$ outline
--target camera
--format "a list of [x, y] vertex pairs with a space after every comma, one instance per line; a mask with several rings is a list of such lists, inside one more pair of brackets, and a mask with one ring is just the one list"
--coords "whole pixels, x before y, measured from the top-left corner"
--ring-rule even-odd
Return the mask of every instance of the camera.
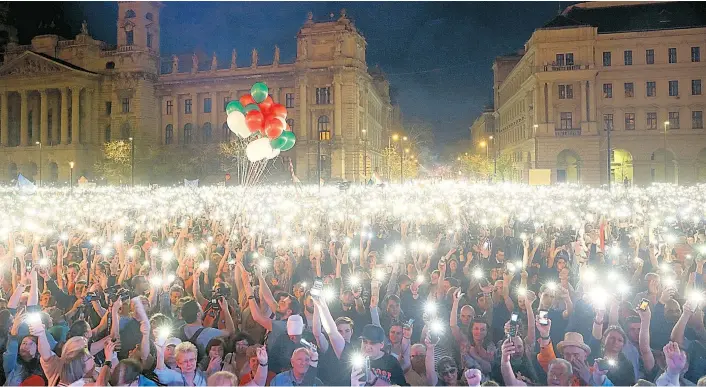
[[206, 309], [210, 309], [208, 308], [219, 310], [220, 306], [218, 302], [219, 299], [222, 298], [226, 299], [226, 298], [230, 297], [231, 293], [230, 288], [225, 287], [220, 285], [212, 294]]
[[88, 304], [94, 301], [98, 301], [100, 300], [100, 296], [95, 292], [89, 292], [84, 298], [84, 303], [87, 304]]
[[599, 370], [603, 371], [607, 371], [611, 369], [612, 367], [616, 365], [616, 364], [615, 360], [609, 359], [601, 359], [597, 360], [597, 363]]
[[119, 285], [115, 285], [106, 289], [106, 293], [110, 302], [115, 302], [119, 299], [124, 302], [131, 298], [131, 292], [127, 289], [123, 288]]

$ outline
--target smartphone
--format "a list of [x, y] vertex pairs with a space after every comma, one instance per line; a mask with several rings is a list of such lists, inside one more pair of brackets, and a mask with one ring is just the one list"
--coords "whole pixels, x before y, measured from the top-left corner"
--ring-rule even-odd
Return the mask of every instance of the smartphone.
[[300, 338], [300, 343], [308, 348], [313, 351], [316, 351], [317, 349], [316, 345], [313, 344], [302, 338], [301, 340]]
[[508, 337], [513, 337], [517, 336], [517, 329], [519, 324], [518, 321], [519, 315], [515, 313], [514, 312], [511, 316], [510, 323], [510, 328], [508, 333]]
[[374, 381], [369, 379], [369, 378], [370, 373], [371, 375], [370, 368], [371, 368], [370, 361], [370, 357], [366, 356], [364, 359], [363, 369], [365, 382], [366, 382], [366, 385], [373, 382]]
[[312, 296], [317, 297], [321, 296], [321, 293], [323, 289], [323, 280], [319, 277], [317, 277], [314, 281], [313, 285], [311, 289], [310, 293]]
[[650, 303], [648, 299], [643, 298], [640, 302], [638, 306], [638, 309], [642, 311], [646, 311]]
[[548, 312], [549, 311], [544, 310], [540, 310], [539, 312], [539, 316], [538, 321], [540, 325], [544, 325], [545, 326], [549, 324], [547, 316]]
[[31, 272], [32, 268], [32, 264], [33, 264], [32, 260], [26, 260], [25, 262], [26, 272]]
[[612, 368], [612, 364], [613, 362], [609, 359], [601, 359], [597, 361], [597, 362], [599, 370], [603, 371], [607, 371], [611, 369]]

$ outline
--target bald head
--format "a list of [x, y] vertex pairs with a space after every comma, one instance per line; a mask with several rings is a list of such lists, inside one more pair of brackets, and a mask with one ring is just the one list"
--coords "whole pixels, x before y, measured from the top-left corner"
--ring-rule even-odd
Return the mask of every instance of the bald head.
[[468, 305], [465, 305], [461, 308], [460, 313], [460, 320], [462, 325], [468, 326], [476, 315], [475, 311], [472, 306]]

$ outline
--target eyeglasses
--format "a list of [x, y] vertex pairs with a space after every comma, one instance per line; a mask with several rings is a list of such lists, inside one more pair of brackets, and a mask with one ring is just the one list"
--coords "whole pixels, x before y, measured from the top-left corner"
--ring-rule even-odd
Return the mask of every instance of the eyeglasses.
[[457, 373], [457, 369], [455, 368], [451, 368], [444, 371], [442, 371], [442, 376], [451, 375], [456, 375]]

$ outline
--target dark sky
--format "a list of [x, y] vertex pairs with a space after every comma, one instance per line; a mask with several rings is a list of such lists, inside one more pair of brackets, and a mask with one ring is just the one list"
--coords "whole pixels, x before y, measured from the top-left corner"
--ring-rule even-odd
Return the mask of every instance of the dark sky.
[[[469, 137], [468, 128], [492, 97], [492, 65], [494, 57], [512, 52], [522, 47], [533, 31], [570, 3], [554, 1], [544, 2], [166, 2], [161, 14], [161, 55], [186, 54], [198, 50], [210, 54], [215, 50], [221, 63], [229, 63], [231, 50], [236, 48], [243, 65], [248, 64], [251, 48], [258, 48], [261, 63], [271, 62], [275, 43], [281, 47], [281, 62], [293, 61], [296, 51], [296, 34], [306, 18], [306, 12], [313, 11], [315, 20], [327, 20], [331, 11], [338, 15], [342, 8], [346, 8], [350, 17], [367, 40], [367, 58], [369, 67], [379, 65], [387, 75], [394, 88], [405, 119], [423, 120], [433, 128], [436, 148], [440, 150], [446, 145]], [[63, 36], [71, 37], [79, 31], [81, 20], [85, 19], [94, 38], [114, 44], [116, 39], [117, 2], [87, 2], [13, 3], [12, 15], [23, 45], [36, 34], [39, 22], [57, 19], [56, 28]]]

